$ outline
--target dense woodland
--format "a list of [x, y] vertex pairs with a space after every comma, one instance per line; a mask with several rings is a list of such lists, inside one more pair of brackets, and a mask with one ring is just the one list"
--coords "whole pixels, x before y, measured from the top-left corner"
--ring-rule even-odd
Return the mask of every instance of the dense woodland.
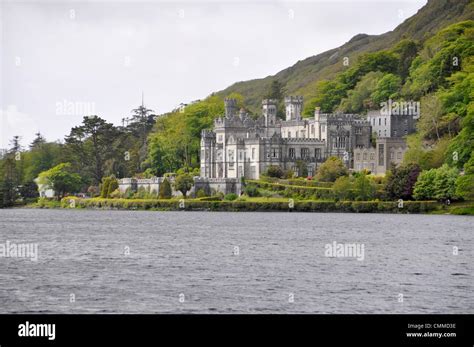
[[[395, 29], [398, 40], [386, 48], [358, 54], [347, 63], [340, 55], [338, 71], [329, 78], [309, 82], [305, 87], [312, 91], [306, 95], [304, 115], [311, 117], [316, 106], [324, 112], [338, 111], [363, 114], [389, 100], [400, 101], [420, 101], [421, 116], [417, 123], [417, 132], [407, 137], [409, 148], [401, 168], [393, 169], [382, 182], [390, 198], [421, 199], [474, 199], [474, 20], [464, 20], [446, 26], [436, 31], [431, 26], [422, 37], [409, 33], [401, 34]], [[132, 111], [132, 120], [127, 126], [115, 126], [97, 115], [85, 115], [82, 124], [72, 128], [62, 143], [48, 142], [40, 133], [28, 147], [22, 147], [18, 137], [12, 136], [10, 147], [0, 160], [0, 205], [5, 206], [37, 197], [36, 177], [47, 183], [54, 176], [59, 194], [84, 192], [94, 196], [99, 194], [106, 177], [147, 177], [169, 173], [191, 173], [199, 167], [200, 141], [201, 130], [212, 127], [213, 120], [224, 113], [223, 100], [224, 96], [237, 98], [239, 107], [244, 107], [258, 116], [253, 99], [230, 90], [213, 94], [180, 110], [157, 116], [143, 105]], [[283, 97], [293, 89], [287, 78], [274, 78], [257, 90], [254, 95], [278, 99], [281, 117], [283, 110]], [[326, 180], [319, 172], [315, 180], [336, 182], [342, 200], [352, 184], [366, 184], [356, 177], [337, 180], [342, 177], [350, 177], [345, 173]], [[472, 12], [472, 3], [461, 10], [460, 19]], [[421, 14], [408, 19], [409, 28], [413, 27], [413, 19]], [[443, 187], [451, 191], [442, 194]]]

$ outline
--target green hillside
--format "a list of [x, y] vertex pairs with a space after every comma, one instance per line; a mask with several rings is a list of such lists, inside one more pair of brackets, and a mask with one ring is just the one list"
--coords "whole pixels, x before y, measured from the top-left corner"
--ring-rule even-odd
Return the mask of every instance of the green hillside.
[[292, 66], [277, 73], [273, 76], [248, 81], [238, 82], [227, 88], [216, 93], [219, 96], [223, 97], [231, 93], [238, 93], [244, 97], [246, 107], [253, 112], [258, 112], [260, 108], [260, 103], [273, 81], [278, 80], [283, 86], [285, 94], [302, 95], [308, 101], [315, 96], [317, 82], [322, 80], [331, 79], [338, 73], [346, 69], [342, 62], [343, 57], [348, 57], [350, 62], [356, 61], [359, 56], [364, 53], [374, 52], [391, 48], [402, 39], [409, 39], [421, 44], [441, 29], [453, 23], [474, 18], [474, 8], [473, 1], [467, 0], [429, 0], [427, 4], [414, 15], [405, 21], [392, 31], [379, 35], [358, 34], [342, 46], [308, 58], [298, 62]]

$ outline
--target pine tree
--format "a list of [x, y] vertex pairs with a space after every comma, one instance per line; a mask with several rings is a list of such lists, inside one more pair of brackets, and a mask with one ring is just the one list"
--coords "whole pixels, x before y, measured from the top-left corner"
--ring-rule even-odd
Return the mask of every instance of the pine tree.
[[162, 199], [167, 199], [171, 198], [172, 194], [172, 191], [171, 186], [168, 180], [168, 179], [165, 178], [161, 184], [159, 188], [159, 198]]

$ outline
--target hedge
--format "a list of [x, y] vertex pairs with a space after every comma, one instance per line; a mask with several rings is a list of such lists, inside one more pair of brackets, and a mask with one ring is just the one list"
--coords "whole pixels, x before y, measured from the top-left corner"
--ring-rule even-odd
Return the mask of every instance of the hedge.
[[[84, 199], [73, 197], [64, 197], [61, 202], [61, 207], [66, 208], [118, 209], [123, 210], [137, 209], [144, 210], [176, 210], [199, 211], [290, 211], [305, 212], [358, 212], [362, 213], [372, 212], [395, 213], [421, 213], [433, 211], [441, 205], [435, 201], [405, 201], [403, 208], [400, 209], [397, 202], [368, 201], [341, 201], [337, 202], [331, 201], [313, 200], [293, 201], [294, 207], [290, 209], [289, 202], [275, 201], [244, 201], [240, 200], [230, 201], [207, 201], [191, 199], [182, 201], [185, 204], [180, 206], [180, 200], [161, 199], [106, 199], [100, 198]], [[74, 204], [71, 204], [71, 200], [75, 200]]]
[[[291, 184], [272, 183], [268, 182], [255, 181], [251, 181], [251, 183], [256, 185], [261, 188], [277, 192], [286, 197], [300, 197], [304, 199], [311, 199], [334, 200], [336, 197], [333, 189], [328, 187], [306, 186], [299, 186]], [[385, 190], [377, 189], [374, 198], [376, 200], [386, 200], [386, 195]]]

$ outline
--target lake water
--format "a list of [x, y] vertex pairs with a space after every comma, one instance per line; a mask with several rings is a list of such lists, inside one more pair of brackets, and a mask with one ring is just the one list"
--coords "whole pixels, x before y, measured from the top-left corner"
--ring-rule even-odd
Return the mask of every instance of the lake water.
[[[0, 313], [474, 313], [474, 218], [466, 216], [371, 214], [317, 213], [251, 213], [112, 211], [76, 210], [0, 209], [0, 244], [38, 243], [38, 261], [16, 257], [0, 257]], [[334, 242], [363, 244], [363, 257], [326, 257], [326, 245]]]

